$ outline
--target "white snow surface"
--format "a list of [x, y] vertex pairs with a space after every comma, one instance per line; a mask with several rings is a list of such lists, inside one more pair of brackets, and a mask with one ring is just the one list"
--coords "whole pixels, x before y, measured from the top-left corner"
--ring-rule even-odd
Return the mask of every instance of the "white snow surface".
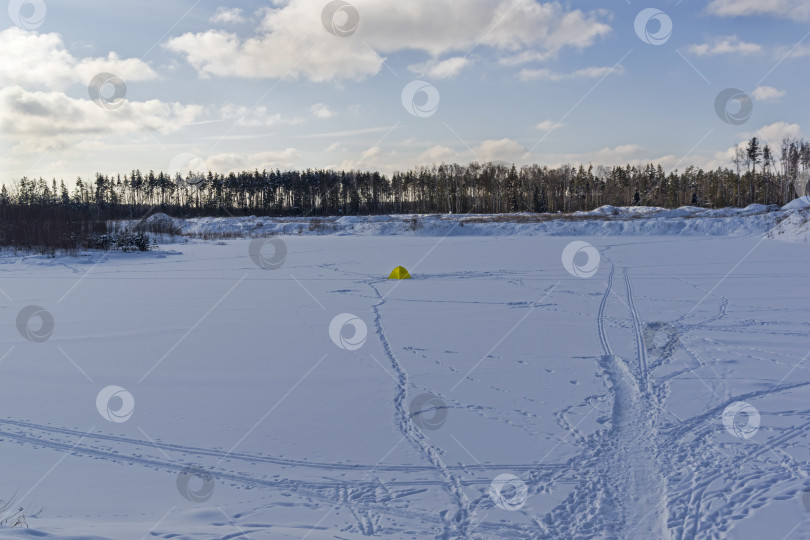
[[[246, 218], [175, 220], [185, 233], [258, 236], [272, 231], [287, 250], [281, 267], [266, 270], [250, 258], [252, 238], [178, 238], [154, 252], [73, 257], [1, 256], [0, 298], [7, 322], [0, 331], [0, 447], [3, 459], [0, 498], [24, 509], [29, 529], [0, 524], [0, 538], [140, 539], [581, 538], [805, 538], [810, 536], [810, 358], [810, 283], [805, 210], [750, 207], [743, 210], [600, 209], [577, 220], [556, 219], [535, 223], [484, 216], [423, 216], [424, 226], [411, 231], [409, 217], [340, 218], [323, 222], [336, 228], [310, 231], [302, 220]], [[574, 240], [594, 247], [599, 263], [591, 277], [576, 277], [560, 258]], [[54, 318], [50, 336], [36, 319], [18, 330], [18, 315], [33, 304]], [[110, 384], [129, 392], [135, 409], [123, 412], [123, 393], [99, 409], [97, 397]], [[407, 267], [414, 279], [398, 281], [385, 279], [397, 264]], [[751, 406], [727, 424], [723, 412], [741, 402]], [[350, 322], [329, 334], [334, 320]], [[587, 268], [579, 254], [573, 268]]]
[[782, 207], [782, 210], [802, 210], [810, 208], [810, 196], [803, 196], [794, 200]]

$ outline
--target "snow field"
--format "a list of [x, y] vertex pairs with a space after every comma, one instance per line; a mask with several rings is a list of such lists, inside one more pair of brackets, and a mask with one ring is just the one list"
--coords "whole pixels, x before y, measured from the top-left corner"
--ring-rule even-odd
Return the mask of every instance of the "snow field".
[[[621, 232], [612, 221], [572, 222], [572, 228], [601, 226], [598, 236], [564, 236], [511, 224], [471, 224], [451, 230], [443, 221], [413, 234], [382, 235], [375, 219], [355, 219], [369, 234], [279, 236], [166, 245], [161, 252], [73, 258], [5, 257], [0, 274], [7, 323], [0, 334], [4, 495], [27, 509], [46, 509], [28, 524], [39, 535], [56, 538], [365, 538], [799, 538], [810, 532], [804, 492], [808, 487], [808, 288], [806, 273], [810, 256], [804, 246], [762, 236], [778, 217], [750, 208], [745, 216], [723, 216], [683, 234], [647, 234], [656, 218], [624, 220]], [[401, 263], [415, 279], [389, 282], [388, 272]], [[481, 230], [513, 226], [514, 236], [488, 235]], [[0, 537], [22, 537], [23, 530], [0, 527]]]

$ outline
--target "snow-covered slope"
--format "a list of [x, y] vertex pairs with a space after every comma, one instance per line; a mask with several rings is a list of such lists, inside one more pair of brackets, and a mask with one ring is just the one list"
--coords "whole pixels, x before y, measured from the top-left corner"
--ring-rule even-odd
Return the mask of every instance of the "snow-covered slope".
[[810, 196], [803, 196], [794, 200], [782, 207], [782, 210], [803, 210], [810, 209]]
[[651, 207], [622, 207], [604, 206], [588, 212], [577, 212], [571, 215], [530, 214], [525, 213], [492, 215], [471, 214], [459, 215], [432, 215], [356, 216], [321, 218], [295, 218], [243, 217], [177, 219], [161, 214], [150, 216], [147, 221], [177, 228], [185, 235], [209, 238], [246, 237], [272, 235], [353, 235], [467, 236], [534, 235], [564, 236], [569, 235], [603, 236], [624, 235], [669, 235], [732, 236], [767, 235], [781, 240], [807, 242], [808, 233], [804, 224], [810, 211], [799, 199], [781, 209], [773, 206], [751, 205], [743, 209], [708, 209], [693, 207], [670, 209]]
[[810, 197], [804, 196], [794, 200], [781, 208], [782, 212], [779, 213], [776, 224], [768, 231], [768, 237], [788, 242], [805, 243], [810, 242]]

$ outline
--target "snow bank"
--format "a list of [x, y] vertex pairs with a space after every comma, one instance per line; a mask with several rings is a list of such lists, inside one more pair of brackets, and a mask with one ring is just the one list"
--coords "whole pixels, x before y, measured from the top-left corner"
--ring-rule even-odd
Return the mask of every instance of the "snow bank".
[[740, 209], [734, 208], [710, 209], [688, 206], [672, 209], [653, 207], [625, 207], [603, 206], [594, 210], [567, 215], [518, 213], [514, 214], [409, 215], [355, 216], [320, 218], [236, 217], [172, 218], [164, 214], [154, 214], [147, 221], [165, 230], [171, 227], [183, 235], [207, 239], [280, 235], [305, 235], [370, 236], [393, 235], [430, 236], [530, 236], [534, 235], [561, 236], [671, 235], [744, 236], [766, 235], [770, 238], [794, 242], [806, 242], [810, 236], [808, 221], [810, 198], [802, 197], [781, 208], [756, 204]]
[[795, 199], [786, 205], [781, 208], [786, 211], [793, 210], [804, 210], [810, 208], [810, 196], [798, 197], [800, 198]]
[[797, 243], [805, 243], [810, 242], [810, 197], [806, 196], [795, 199], [781, 208], [782, 211], [778, 213], [777, 223], [768, 231], [767, 237], [783, 241]]
[[807, 243], [810, 239], [810, 210], [792, 212], [788, 214], [768, 232], [768, 237], [784, 241], [798, 243]]

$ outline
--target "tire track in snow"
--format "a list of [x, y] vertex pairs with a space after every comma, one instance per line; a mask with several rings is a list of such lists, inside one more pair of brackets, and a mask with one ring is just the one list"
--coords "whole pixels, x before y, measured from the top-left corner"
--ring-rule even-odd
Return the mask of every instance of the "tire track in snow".
[[[444, 540], [454, 537], [467, 538], [471, 519], [470, 502], [464, 492], [459, 478], [453, 474], [441, 458], [440, 452], [415, 425], [406, 404], [408, 379], [407, 373], [402, 366], [392, 349], [382, 324], [381, 307], [387, 302], [373, 282], [368, 282], [380, 301], [372, 306], [376, 330], [384, 350], [396, 374], [397, 384], [397, 390], [394, 400], [395, 411], [398, 418], [398, 426], [404, 437], [428, 459], [446, 480], [446, 488], [453, 497], [459, 509], [452, 520], [446, 523], [444, 533], [438, 537]], [[450, 526], [454, 525], [455, 530], [451, 530]]]

